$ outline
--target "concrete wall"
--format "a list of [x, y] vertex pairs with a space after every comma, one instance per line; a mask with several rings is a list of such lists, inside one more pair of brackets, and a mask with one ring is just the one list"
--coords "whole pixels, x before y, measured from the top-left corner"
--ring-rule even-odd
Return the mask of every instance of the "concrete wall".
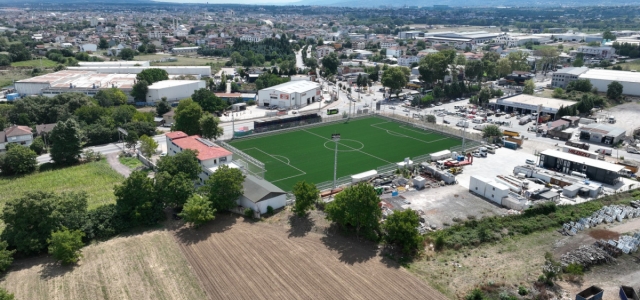
[[[640, 84], [630, 82], [618, 81], [623, 87], [623, 94], [633, 96], [640, 96]], [[593, 86], [600, 92], [606, 92], [608, 87], [607, 86], [613, 81], [611, 80], [591, 79], [587, 78], [585, 79], [589, 79]]]
[[49, 83], [26, 82], [25, 82], [16, 82], [15, 85], [16, 92], [20, 94], [21, 95], [36, 95], [40, 94], [41, 90], [50, 87]]
[[195, 91], [201, 88], [206, 88], [206, 84], [205, 81], [198, 81], [196, 82], [186, 82], [183, 84], [174, 86], [159, 88], [155, 88], [151, 85], [147, 94], [147, 102], [157, 102], [161, 101], [162, 97], [166, 97], [168, 101], [178, 100], [190, 97]]

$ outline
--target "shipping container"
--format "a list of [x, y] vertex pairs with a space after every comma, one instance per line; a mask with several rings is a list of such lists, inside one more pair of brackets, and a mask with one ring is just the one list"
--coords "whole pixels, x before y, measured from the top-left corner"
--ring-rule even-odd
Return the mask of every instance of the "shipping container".
[[507, 148], [515, 150], [519, 147], [518, 146], [516, 143], [507, 141], [505, 139], [504, 143], [504, 147]]
[[20, 95], [17, 93], [9, 93], [11, 94], [7, 94], [6, 97], [7, 101], [14, 101], [20, 98]]

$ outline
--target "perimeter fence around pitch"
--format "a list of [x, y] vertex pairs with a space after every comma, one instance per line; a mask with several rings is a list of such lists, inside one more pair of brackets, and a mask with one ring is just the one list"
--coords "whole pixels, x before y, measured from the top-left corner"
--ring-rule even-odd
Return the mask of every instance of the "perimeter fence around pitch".
[[228, 150], [233, 153], [232, 160], [233, 162], [239, 165], [248, 173], [260, 179], [264, 179], [264, 174], [266, 171], [264, 163], [263, 163], [242, 151], [234, 147], [223, 141], [219, 140], [215, 142], [221, 147]]

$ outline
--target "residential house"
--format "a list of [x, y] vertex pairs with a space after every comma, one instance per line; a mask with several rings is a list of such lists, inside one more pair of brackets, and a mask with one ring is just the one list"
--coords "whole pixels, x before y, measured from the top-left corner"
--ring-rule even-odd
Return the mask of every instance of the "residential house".
[[30, 146], [33, 141], [33, 134], [31, 128], [24, 126], [20, 126], [14, 125], [0, 132], [0, 151], [6, 151], [6, 146], [10, 143], [14, 143], [22, 145], [26, 147]]
[[414, 63], [419, 63], [420, 59], [418, 56], [414, 56], [404, 55], [398, 58], [398, 65], [402, 66], [409, 67]]
[[404, 47], [396, 46], [395, 47], [391, 47], [387, 49], [386, 50], [386, 56], [390, 56], [395, 57], [397, 58], [402, 56], [404, 52]]
[[320, 59], [321, 59], [326, 56], [335, 51], [334, 48], [327, 46], [321, 46], [316, 48], [317, 57]]

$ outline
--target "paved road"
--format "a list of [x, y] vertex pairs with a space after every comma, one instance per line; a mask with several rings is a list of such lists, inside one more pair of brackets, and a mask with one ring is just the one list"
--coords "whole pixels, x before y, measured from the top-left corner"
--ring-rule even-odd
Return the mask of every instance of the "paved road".
[[296, 53], [296, 67], [300, 69], [304, 69], [305, 67], [302, 57], [301, 50], [294, 53]]

